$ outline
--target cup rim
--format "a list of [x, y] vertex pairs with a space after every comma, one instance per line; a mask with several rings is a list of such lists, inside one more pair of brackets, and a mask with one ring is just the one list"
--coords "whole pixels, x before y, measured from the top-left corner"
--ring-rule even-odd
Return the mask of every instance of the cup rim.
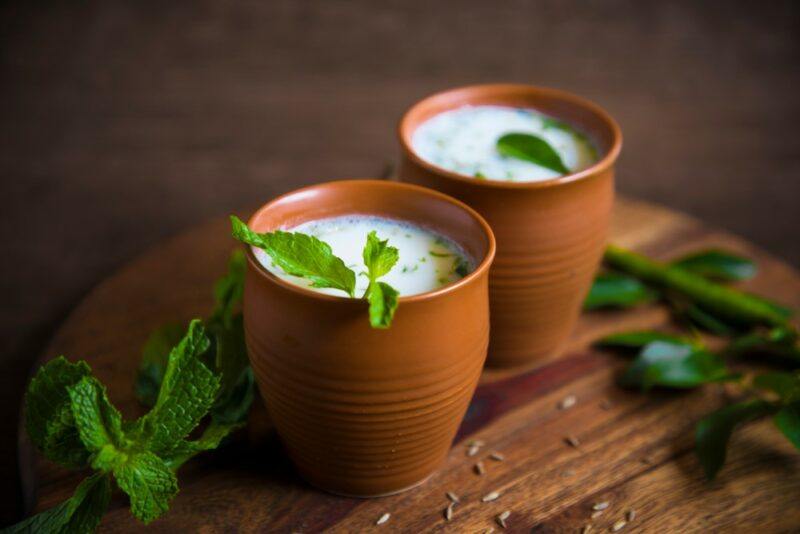
[[[540, 189], [553, 187], [586, 179], [610, 168], [616, 160], [622, 148], [622, 136], [620, 127], [610, 114], [601, 107], [588, 99], [563, 90], [547, 87], [515, 83], [492, 83], [461, 86], [436, 92], [417, 101], [406, 110], [399, 121], [396, 129], [401, 149], [406, 157], [418, 165], [433, 173], [459, 182], [468, 183], [478, 187], [502, 189]], [[410, 138], [412, 133], [410, 123], [412, 114], [425, 103], [448, 94], [460, 92], [467, 93], [480, 91], [489, 92], [501, 92], [514, 91], [524, 94], [543, 95], [564, 101], [589, 110], [601, 119], [612, 132], [612, 144], [603, 157], [585, 169], [545, 180], [518, 182], [495, 180], [478, 180], [474, 177], [437, 166], [419, 157], [411, 147]]]
[[[421, 186], [406, 183], [375, 179], [345, 179], [318, 183], [293, 190], [278, 196], [258, 208], [248, 220], [248, 227], [264, 212], [270, 209], [276, 204], [292, 196], [304, 194], [309, 191], [325, 187], [332, 187], [357, 184], [372, 187], [383, 187], [391, 189], [411, 191], [439, 199], [461, 209], [478, 222], [488, 240], [487, 251], [480, 263], [466, 276], [456, 281], [427, 292], [398, 297], [398, 304], [426, 301], [454, 292], [471, 283], [488, 271], [494, 259], [496, 251], [496, 243], [494, 234], [486, 220], [476, 211], [464, 203], [443, 193]], [[303, 296], [326, 301], [359, 304], [363, 302], [364, 298], [326, 294], [293, 284], [279, 277], [265, 268], [255, 256], [252, 245], [243, 244], [249, 264], [262, 276], [285, 289]]]

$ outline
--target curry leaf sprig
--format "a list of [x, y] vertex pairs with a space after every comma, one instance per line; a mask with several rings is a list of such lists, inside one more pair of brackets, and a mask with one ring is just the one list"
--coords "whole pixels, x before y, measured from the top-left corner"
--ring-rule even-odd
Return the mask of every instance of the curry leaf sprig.
[[661, 298], [671, 304], [676, 312], [697, 327], [716, 335], [730, 337], [730, 342], [721, 350], [711, 351], [696, 332], [691, 336], [645, 331], [619, 333], [602, 338], [595, 345], [637, 353], [635, 358], [618, 379], [622, 386], [639, 388], [644, 392], [654, 387], [688, 389], [717, 382], [734, 382], [745, 394], [743, 400], [716, 410], [697, 423], [695, 434], [695, 450], [708, 478], [714, 478], [724, 463], [728, 441], [735, 428], [742, 423], [771, 415], [776, 426], [800, 450], [800, 373], [772, 372], [751, 377], [730, 371], [727, 360], [756, 354], [771, 357], [761, 362], [775, 362], [795, 368], [800, 367], [800, 350], [797, 331], [788, 321], [792, 313], [790, 309], [758, 296], [742, 292], [719, 284], [750, 278], [756, 273], [756, 265], [748, 259], [721, 250], [712, 250], [695, 253], [670, 263], [661, 263], [619, 247], [609, 246], [604, 257], [606, 267], [618, 270], [599, 274], [584, 305], [585, 309], [626, 308]]
[[[233, 237], [246, 244], [263, 249], [277, 265], [288, 274], [310, 280], [313, 288], [331, 288], [343, 291], [350, 297], [355, 297], [356, 273], [345, 265], [344, 261], [333, 253], [331, 246], [316, 237], [298, 232], [287, 232], [278, 230], [265, 233], [253, 232], [243, 221], [231, 215], [232, 231]], [[398, 249], [389, 245], [387, 240], [379, 240], [374, 230], [368, 236], [363, 252], [363, 259], [367, 269], [369, 284], [363, 296], [369, 303], [369, 321], [373, 328], [385, 329], [390, 326], [398, 305], [398, 291], [390, 285], [377, 280], [392, 270], [398, 259]]]
[[211, 422], [197, 439], [189, 439], [190, 435], [206, 416], [218, 396], [221, 380], [200, 358], [210, 343], [200, 320], [190, 322], [187, 333], [170, 352], [162, 382], [152, 410], [135, 421], [124, 421], [120, 413], [109, 400], [104, 386], [93, 376], [90, 367], [83, 360], [73, 364], [61, 356], [42, 366], [31, 381], [25, 397], [26, 428], [33, 444], [50, 460], [70, 468], [95, 470], [78, 487], [69, 500], [8, 528], [7, 532], [90, 532], [96, 529], [110, 501], [113, 481], [129, 497], [131, 513], [142, 522], [149, 523], [165, 512], [178, 489], [175, 471], [187, 460], [199, 452], [215, 448], [225, 436], [240, 425]]

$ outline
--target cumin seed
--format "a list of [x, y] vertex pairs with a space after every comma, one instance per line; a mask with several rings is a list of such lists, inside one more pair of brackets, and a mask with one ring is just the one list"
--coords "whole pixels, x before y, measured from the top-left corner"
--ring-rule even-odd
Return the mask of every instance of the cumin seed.
[[578, 438], [574, 436], [567, 436], [564, 440], [567, 444], [575, 448], [577, 448], [580, 444], [580, 442]]
[[510, 515], [510, 511], [507, 510], [496, 516], [496, 520], [499, 525], [504, 529], [508, 528], [507, 527], [506, 520]]
[[610, 504], [608, 501], [601, 501], [603, 502], [598, 502], [593, 505], [592, 509], [596, 511], [600, 511], [604, 510], [608, 508]]
[[565, 410], [570, 408], [574, 406], [577, 402], [577, 398], [573, 395], [569, 395], [563, 399], [559, 402], [558, 407], [561, 410]]
[[632, 522], [636, 517], [636, 513], [635, 510], [631, 509], [627, 511], [626, 515], [626, 519], [628, 522]]
[[486, 495], [482, 498], [482, 502], [488, 502], [493, 501], [500, 497], [501, 493], [497, 491], [493, 491]]
[[482, 475], [486, 472], [485, 471], [484, 465], [482, 461], [478, 461], [474, 466], [474, 470], [478, 475]]
[[491, 453], [489, 457], [493, 460], [500, 462], [504, 461], [505, 459], [504, 455], [496, 451]]
[[447, 498], [453, 503], [460, 503], [460, 499], [459, 498], [455, 493], [448, 491], [446, 494]]
[[466, 453], [468, 457], [474, 457], [478, 453], [480, 448], [476, 445], [472, 445], [467, 449], [467, 453]]
[[447, 522], [451, 521], [453, 516], [454, 510], [455, 502], [451, 502], [446, 508], [444, 511], [444, 516]]
[[581, 529], [580, 533], [583, 534], [588, 534], [592, 529], [592, 525], [590, 524], [585, 524]]
[[376, 521], [376, 525], [381, 525], [387, 522], [389, 519], [391, 515], [390, 513], [385, 513]]
[[624, 520], [620, 520], [613, 524], [611, 528], [611, 532], [617, 532], [626, 526], [627, 522]]

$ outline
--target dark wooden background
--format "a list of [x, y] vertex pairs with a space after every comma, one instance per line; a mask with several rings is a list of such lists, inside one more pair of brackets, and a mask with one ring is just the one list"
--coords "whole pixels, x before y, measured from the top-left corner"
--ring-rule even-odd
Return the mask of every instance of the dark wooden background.
[[279, 0], [174, 2], [104, 0], [80, 1], [0, 2], [0, 286], [3, 302], [0, 311], [0, 525], [14, 521], [20, 512], [16, 459], [16, 425], [20, 398], [33, 361], [60, 320], [97, 281], [160, 240], [208, 218], [248, 206], [298, 186], [336, 178], [376, 176], [395, 155], [394, 125], [405, 107], [430, 92], [452, 86], [489, 81], [518, 81], [558, 87], [585, 95], [607, 108], [620, 121], [626, 140], [618, 170], [620, 191], [679, 209], [743, 236], [800, 267], [800, 3], [791, 0], [751, 2], [539, 1], [301, 1]]

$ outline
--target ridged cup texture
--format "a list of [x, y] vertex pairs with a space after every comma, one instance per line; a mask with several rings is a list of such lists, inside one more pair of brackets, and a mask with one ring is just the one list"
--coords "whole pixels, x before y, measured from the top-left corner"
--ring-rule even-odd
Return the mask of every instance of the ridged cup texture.
[[[490, 224], [497, 240], [497, 255], [490, 274], [490, 296], [492, 331], [488, 360], [489, 365], [504, 367], [539, 364], [557, 356], [573, 328], [600, 262], [606, 241], [614, 195], [614, 163], [621, 147], [621, 135], [615, 122], [599, 107], [569, 93], [525, 85], [500, 84], [467, 87], [436, 94], [417, 103], [403, 116], [398, 130], [401, 147], [399, 180], [436, 189], [456, 198], [476, 209]], [[596, 144], [600, 158], [596, 164], [580, 172], [541, 182], [509, 182], [477, 179], [448, 171], [421, 160], [410, 147], [413, 130], [435, 114], [466, 105], [489, 104], [533, 108], [571, 124], [589, 135]]]
[[250, 221], [251, 228], [262, 232], [295, 225], [308, 220], [357, 213], [406, 220], [441, 232], [459, 243], [482, 264], [469, 277], [431, 293], [402, 298], [390, 329], [374, 329], [369, 325], [366, 301], [324, 295], [291, 285], [267, 272], [249, 252], [244, 304], [245, 332], [249, 356], [269, 414], [298, 471], [315, 486], [340, 494], [370, 496], [394, 493], [423, 482], [443, 461], [475, 389], [485, 360], [489, 336], [488, 271], [495, 245], [489, 227], [474, 211], [439, 193], [404, 184], [359, 180], [327, 183], [291, 193], [264, 206]]

